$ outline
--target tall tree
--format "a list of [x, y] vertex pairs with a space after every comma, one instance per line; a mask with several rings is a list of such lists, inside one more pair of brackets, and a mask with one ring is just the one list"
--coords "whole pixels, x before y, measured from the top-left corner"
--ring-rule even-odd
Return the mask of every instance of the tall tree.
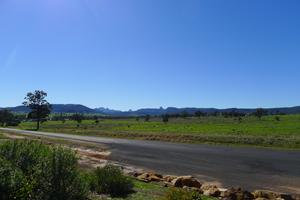
[[39, 130], [41, 120], [49, 116], [49, 115], [51, 111], [51, 107], [50, 103], [46, 100], [47, 94], [47, 93], [41, 90], [35, 90], [37, 91], [27, 93], [26, 97], [24, 98], [25, 100], [23, 103], [23, 104], [31, 109], [31, 111], [28, 115], [28, 118], [35, 119], [37, 123], [36, 128], [36, 130]]

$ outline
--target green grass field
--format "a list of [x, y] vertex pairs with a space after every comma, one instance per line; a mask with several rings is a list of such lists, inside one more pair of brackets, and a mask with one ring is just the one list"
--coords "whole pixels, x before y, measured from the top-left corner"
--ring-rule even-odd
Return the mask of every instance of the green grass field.
[[[77, 128], [77, 122], [73, 121], [67, 121], [63, 123], [60, 121], [49, 121], [42, 124], [41, 131], [67, 133], [73, 134], [102, 136], [111, 137], [137, 139], [154, 140], [158, 140], [175, 142], [198, 143], [235, 144], [233, 145], [248, 145], [285, 148], [300, 148], [300, 115], [282, 115], [279, 122], [274, 116], [265, 116], [260, 120], [254, 117], [244, 117], [241, 122], [235, 118], [213, 117], [191, 118], [171, 118], [168, 123], [163, 123], [160, 118], [153, 118], [148, 122], [144, 122], [141, 118], [138, 122], [136, 119], [110, 119], [100, 120], [98, 125], [92, 120], [85, 120]], [[35, 129], [35, 123], [31, 122], [26, 122], [19, 125], [19, 129]]]

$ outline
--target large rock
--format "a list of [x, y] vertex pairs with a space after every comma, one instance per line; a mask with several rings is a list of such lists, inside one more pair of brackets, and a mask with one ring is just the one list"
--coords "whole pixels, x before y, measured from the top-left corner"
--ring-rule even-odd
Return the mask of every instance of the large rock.
[[177, 176], [167, 175], [165, 176], [163, 176], [163, 180], [166, 182], [172, 182], [175, 178], [176, 180]]
[[231, 188], [227, 190], [221, 192], [220, 197], [221, 197], [225, 200], [250, 200], [254, 199], [253, 193], [252, 195], [250, 192], [243, 190], [240, 188]]
[[142, 174], [137, 177], [137, 179], [148, 182], [150, 181], [153, 182], [158, 182], [162, 181], [162, 177], [163, 179], [162, 175], [154, 173], [144, 173]]
[[209, 196], [215, 197], [219, 197], [221, 193], [217, 186], [215, 185], [204, 185], [201, 187], [201, 191], [202, 190], [204, 195]]
[[271, 191], [263, 190], [257, 190], [253, 192], [253, 194], [256, 199], [259, 198], [263, 198], [271, 200], [281, 200], [279, 199], [287, 200], [291, 200], [293, 199], [291, 195], [286, 194], [282, 194]]
[[159, 182], [163, 180], [159, 177], [160, 176], [155, 175], [150, 175], [148, 178], [149, 181], [154, 182]]
[[191, 176], [181, 176], [179, 177], [178, 177], [172, 180], [172, 182], [171, 182], [173, 186], [177, 187], [181, 187], [181, 188], [185, 186], [190, 187], [196, 188], [200, 188], [201, 187], [201, 183], [196, 179]]

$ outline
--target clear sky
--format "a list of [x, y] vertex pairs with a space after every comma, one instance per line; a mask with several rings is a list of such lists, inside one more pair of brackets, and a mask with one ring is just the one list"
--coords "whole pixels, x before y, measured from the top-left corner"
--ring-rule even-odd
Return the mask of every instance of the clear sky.
[[300, 105], [300, 0], [145, 0], [0, 0], [0, 107], [20, 105], [27, 92], [40, 88], [48, 92], [50, 103], [78, 103], [93, 107], [106, 107], [125, 110], [146, 107], [172, 106], [185, 107], [271, 107]]

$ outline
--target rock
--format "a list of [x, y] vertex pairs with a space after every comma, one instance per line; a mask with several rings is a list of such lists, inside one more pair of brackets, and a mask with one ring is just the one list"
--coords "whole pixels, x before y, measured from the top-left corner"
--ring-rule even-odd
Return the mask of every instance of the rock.
[[271, 191], [263, 190], [257, 190], [253, 192], [253, 194], [256, 199], [259, 198], [263, 198], [273, 200], [282, 200], [280, 199], [287, 200], [291, 200], [293, 199], [291, 195], [286, 194], [282, 194]]
[[148, 173], [144, 173], [142, 174], [138, 176], [137, 175], [137, 179], [142, 180], [147, 180], [149, 176], [149, 174]]
[[159, 182], [163, 180], [159, 177], [155, 175], [150, 175], [148, 178], [149, 181], [154, 182]]
[[162, 175], [157, 174], [153, 173], [144, 173], [142, 174], [138, 176], [137, 175], [137, 179], [145, 181], [146, 181], [150, 182], [148, 181], [158, 182], [162, 181]]
[[221, 193], [217, 186], [215, 185], [204, 185], [201, 187], [201, 191], [202, 190], [204, 195], [209, 196], [215, 197], [219, 197]]
[[201, 183], [196, 179], [191, 176], [181, 176], [176, 178], [171, 181], [172, 185], [176, 187], [181, 187], [181, 188], [185, 186], [190, 187], [199, 188], [201, 187]]
[[167, 175], [165, 176], [163, 176], [163, 180], [166, 182], [173, 182], [171, 181], [177, 178], [177, 176]]
[[231, 188], [229, 189], [221, 192], [220, 197], [224, 198], [222, 199], [231, 200], [250, 200], [254, 199], [254, 197], [250, 192], [243, 190], [240, 188]]

